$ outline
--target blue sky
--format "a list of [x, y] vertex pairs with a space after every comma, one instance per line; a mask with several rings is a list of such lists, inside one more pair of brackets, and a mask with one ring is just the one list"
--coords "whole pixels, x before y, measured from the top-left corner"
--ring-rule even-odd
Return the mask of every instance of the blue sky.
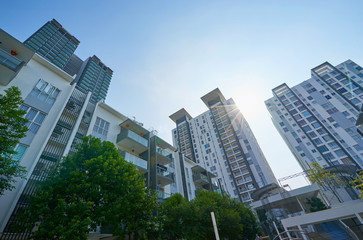
[[293, 86], [310, 77], [310, 69], [326, 61], [335, 65], [350, 59], [363, 66], [362, 48], [363, 36], [362, 25], [363, 15], [363, 1], [311, 1], [212, 1], [142, 0], [136, 1], [41, 1], [7, 1], [2, 3], [2, 12], [0, 16], [0, 27], [21, 41], [23, 41], [48, 21], [55, 18], [71, 33], [81, 41], [75, 53], [83, 59], [95, 54], [115, 72], [113, 77], [106, 102], [122, 113], [144, 123], [145, 127], [157, 130], [160, 136], [171, 143], [171, 130], [176, 125], [167, 117], [184, 106], [193, 117], [208, 109], [199, 98], [218, 86], [227, 99], [232, 97], [249, 123], [261, 147], [277, 178], [296, 173], [301, 171], [296, 161], [275, 129], [263, 102], [272, 96], [271, 89], [283, 83]]

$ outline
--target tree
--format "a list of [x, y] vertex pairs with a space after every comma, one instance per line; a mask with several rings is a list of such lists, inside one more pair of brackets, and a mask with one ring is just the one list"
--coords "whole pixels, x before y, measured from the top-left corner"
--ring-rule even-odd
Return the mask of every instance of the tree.
[[359, 190], [360, 191], [359, 198], [363, 199], [363, 171], [360, 171], [357, 177], [352, 181], [351, 180], [351, 184], [355, 187], [354, 188]]
[[66, 157], [45, 182], [42, 183], [39, 189], [30, 201], [30, 207], [26, 208], [21, 219], [28, 230], [36, 229], [31, 238], [36, 239], [87, 239], [87, 235], [90, 231], [94, 231], [99, 226], [109, 229], [112, 234], [123, 239], [126, 234], [133, 239], [137, 239], [146, 233], [142, 232], [150, 225], [150, 220], [157, 200], [155, 194], [145, 189], [144, 180], [133, 164], [127, 162], [121, 158], [113, 143], [109, 142], [103, 142], [99, 139], [86, 136], [78, 147], [78, 151], [74, 154]]
[[342, 200], [338, 193], [336, 192], [336, 188], [344, 184], [344, 181], [334, 173], [330, 173], [329, 171], [322, 167], [321, 167], [319, 163], [314, 162], [309, 166], [311, 167], [309, 171], [310, 173], [308, 177], [309, 177], [309, 179], [312, 183], [316, 183], [320, 186], [332, 192], [334, 196], [338, 199], [339, 202], [342, 202]]
[[320, 198], [314, 197], [310, 198], [307, 198], [307, 202], [310, 206], [309, 210], [311, 211], [309, 212], [315, 212], [325, 210], [329, 208], [322, 202]]
[[0, 196], [3, 195], [5, 190], [10, 190], [14, 188], [12, 184], [16, 181], [15, 178], [18, 177], [25, 178], [26, 169], [19, 165], [19, 161], [12, 158], [12, 154], [16, 154], [15, 148], [21, 138], [25, 136], [28, 129], [25, 125], [28, 120], [22, 117], [26, 112], [22, 110], [19, 110], [19, 106], [23, 103], [20, 90], [16, 87], [13, 86], [5, 90], [5, 95], [0, 95]]
[[161, 216], [164, 220], [162, 235], [162, 239], [193, 239], [198, 240], [211, 239], [215, 239], [213, 227], [210, 213], [214, 211], [218, 228], [220, 239], [254, 239], [256, 235], [259, 231], [259, 227], [255, 217], [251, 210], [236, 200], [230, 198], [227, 194], [221, 195], [221, 194], [208, 191], [200, 191], [195, 199], [188, 202], [180, 195], [174, 195], [161, 205]]

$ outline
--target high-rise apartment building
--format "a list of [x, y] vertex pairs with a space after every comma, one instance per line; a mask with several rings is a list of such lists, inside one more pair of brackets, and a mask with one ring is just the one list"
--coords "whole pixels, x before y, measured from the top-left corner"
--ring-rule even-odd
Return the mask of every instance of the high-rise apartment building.
[[201, 98], [207, 106], [209, 110], [194, 118], [183, 108], [170, 116], [177, 126], [172, 132], [174, 146], [182, 153], [196, 163], [217, 176], [218, 182], [221, 188], [227, 192], [233, 197], [245, 202], [252, 202], [251, 193], [255, 190], [271, 183], [276, 183], [276, 180], [254, 136], [247, 122], [244, 118], [232, 99], [226, 100], [218, 88], [217, 88]]
[[265, 102], [266, 105], [272, 117], [272, 121], [299, 163], [303, 170], [309, 170], [309, 165], [313, 162], [317, 162], [324, 167], [329, 167], [341, 164], [349, 164], [354, 165], [360, 170], [363, 166], [363, 139], [357, 130], [356, 124], [360, 108], [363, 102], [363, 68], [350, 60], [348, 60], [338, 65], [334, 66], [327, 62], [316, 67], [311, 70], [311, 78], [291, 88], [285, 84], [280, 85], [272, 90], [274, 96]]
[[57, 66], [72, 76], [76, 75], [75, 83], [79, 89], [85, 92], [92, 92], [91, 101], [94, 103], [106, 98], [107, 93], [112, 77], [113, 71], [103, 63], [101, 61], [97, 56], [93, 56], [84, 61], [76, 55], [74, 53], [80, 42], [66, 30], [63, 27], [60, 23], [54, 19], [48, 22], [24, 42], [25, 45]]
[[101, 100], [106, 98], [107, 93], [112, 77], [113, 71], [103, 63], [102, 63], [98, 57], [94, 55], [94, 56], [90, 57], [84, 62], [79, 71], [75, 80], [76, 83], [79, 88], [87, 92], [89, 91], [92, 92], [91, 101], [95, 103]]
[[60, 68], [63, 69], [80, 43], [78, 39], [71, 35], [68, 31], [64, 29], [62, 25], [54, 19], [48, 22], [24, 42], [24, 44], [34, 51], [48, 60]]

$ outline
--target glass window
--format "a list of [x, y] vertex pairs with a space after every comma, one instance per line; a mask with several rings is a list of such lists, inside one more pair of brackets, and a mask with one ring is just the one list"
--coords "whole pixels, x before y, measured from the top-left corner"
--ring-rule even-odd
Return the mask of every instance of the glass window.
[[336, 153], [338, 157], [342, 157], [346, 156], [346, 155], [343, 150], [340, 149], [340, 150], [335, 151], [335, 153]]
[[33, 89], [30, 94], [39, 98], [40, 100], [45, 102], [51, 105], [53, 105], [57, 97], [60, 92], [60, 90], [45, 81], [41, 79], [40, 78], [38, 82]]
[[99, 138], [103, 141], [107, 140], [107, 136], [109, 128], [110, 123], [98, 117], [97, 118], [95, 124], [93, 128], [92, 136], [93, 135]]
[[26, 125], [28, 128], [28, 132], [32, 132], [32, 133], [36, 134], [40, 127], [40, 126], [45, 118], [46, 115], [43, 113], [35, 109], [30, 107], [23, 104], [20, 107], [20, 109], [26, 111], [25, 118], [29, 120], [26, 124]]
[[12, 159], [17, 160], [21, 160], [21, 159], [25, 152], [27, 148], [26, 146], [22, 145], [19, 144], [15, 149], [16, 153], [12, 155]]

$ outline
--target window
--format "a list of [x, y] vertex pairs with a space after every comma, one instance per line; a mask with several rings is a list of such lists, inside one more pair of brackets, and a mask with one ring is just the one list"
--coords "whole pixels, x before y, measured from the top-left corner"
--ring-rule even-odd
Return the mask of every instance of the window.
[[317, 145], [324, 143], [318, 138], [315, 139], [313, 139], [313, 142]]
[[333, 140], [329, 135], [327, 135], [325, 136], [321, 137], [327, 142]]
[[331, 149], [335, 149], [339, 148], [338, 144], [335, 142], [330, 142], [332, 143], [328, 143], [329, 147], [333, 148]]
[[41, 79], [40, 79], [36, 85], [33, 89], [30, 94], [49, 104], [53, 105], [56, 99], [59, 94], [60, 90], [55, 87], [49, 83]]
[[343, 111], [345, 112], [342, 112], [344, 116], [349, 116], [350, 115], [347, 111]]
[[338, 150], [334, 152], [336, 153], [338, 157], [342, 157], [346, 156], [346, 155], [343, 150]]
[[313, 138], [317, 136], [315, 132], [311, 132], [307, 134], [310, 136], [308, 137]]
[[311, 116], [311, 114], [307, 111], [303, 112], [302, 111], [302, 115], [305, 117]]
[[334, 159], [334, 156], [330, 153], [325, 153], [327, 154], [323, 154], [323, 155], [326, 160], [330, 160]]
[[322, 126], [318, 123], [316, 122], [315, 122], [311, 124], [313, 125], [312, 126], [315, 128], [318, 128]]
[[323, 145], [319, 147], [318, 146], [318, 150], [321, 152], [325, 152], [330, 150], [324, 145]]
[[20, 107], [20, 109], [26, 111], [25, 118], [29, 120], [26, 124], [29, 130], [27, 131], [35, 134], [36, 134], [40, 127], [46, 115], [43, 113], [35, 109], [30, 107], [23, 104]]
[[104, 141], [107, 139], [107, 136], [109, 128], [109, 123], [106, 121], [98, 117], [97, 117], [93, 130], [92, 135], [99, 138]]
[[19, 146], [18, 144], [14, 150], [16, 151], [16, 153], [12, 155], [12, 159], [15, 160], [21, 160], [21, 159], [25, 152], [27, 148], [26, 146], [22, 145], [19, 144]]
[[302, 128], [305, 132], [311, 131], [311, 128], [308, 126], [306, 126]]

